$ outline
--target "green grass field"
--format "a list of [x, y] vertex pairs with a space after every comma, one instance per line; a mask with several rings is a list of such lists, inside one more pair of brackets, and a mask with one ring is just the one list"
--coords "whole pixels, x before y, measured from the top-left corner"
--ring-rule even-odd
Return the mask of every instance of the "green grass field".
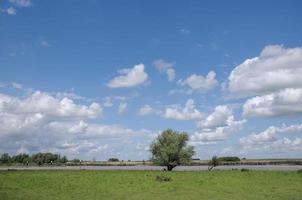
[[[247, 172], [235, 171], [191, 172], [171, 172], [149, 171], [10, 171], [0, 172], [0, 200], [7, 200], [27, 199], [32, 200], [57, 200], [80, 199], [84, 200], [101, 199], [107, 200], [114, 199], [125, 200], [123, 199], [140, 200], [164, 200], [169, 199], [178, 200], [200, 200], [204, 199], [215, 200], [268, 200], [272, 199], [289, 200], [302, 200], [302, 173], [291, 172], [251, 171]], [[155, 179], [159, 175], [167, 175], [173, 179], [168, 182], [160, 182]]]

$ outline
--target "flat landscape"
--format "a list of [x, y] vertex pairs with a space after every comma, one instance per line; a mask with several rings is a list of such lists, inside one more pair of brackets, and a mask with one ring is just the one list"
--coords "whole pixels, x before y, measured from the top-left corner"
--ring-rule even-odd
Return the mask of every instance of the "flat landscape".
[[[234, 171], [216, 171], [208, 172], [204, 171], [194, 172], [180, 172], [142, 171], [92, 171], [88, 170], [68, 171], [46, 171], [0, 171], [0, 199], [6, 200], [17, 199], [43, 200], [54, 199], [62, 200], [75, 199], [127, 199], [131, 200], [140, 199], [153, 199], [158, 200], [165, 199], [188, 199], [235, 200], [268, 200], [272, 199], [277, 200], [286, 200], [302, 200], [302, 174], [295, 171], [242, 171], [238, 170]], [[168, 181], [160, 181], [155, 177], [168, 177], [172, 179]]]
[[[73, 170], [136, 170], [151, 170], [160, 171], [165, 168], [162, 166], [148, 165], [118, 166], [114, 165], [108, 166], [91, 166], [84, 165], [80, 166], [40, 166], [42, 167], [36, 166], [0, 166], [0, 171], [17, 170]], [[302, 165], [223, 165], [215, 167], [215, 170], [239, 170], [243, 169], [256, 170], [262, 170], [285, 171], [296, 171], [302, 169]], [[208, 165], [201, 166], [178, 166], [172, 170], [176, 171], [208, 171]]]

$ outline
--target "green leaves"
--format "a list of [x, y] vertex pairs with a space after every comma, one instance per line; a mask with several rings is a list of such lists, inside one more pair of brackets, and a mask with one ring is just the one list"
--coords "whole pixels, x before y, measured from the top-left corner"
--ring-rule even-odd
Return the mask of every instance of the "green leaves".
[[150, 148], [152, 155], [152, 160], [157, 164], [165, 166], [171, 165], [175, 166], [181, 164], [185, 164], [189, 162], [194, 154], [194, 151], [192, 146], [187, 147], [187, 142], [189, 139], [189, 137], [187, 133], [183, 132], [180, 133], [171, 129], [166, 129], [168, 130], [163, 131], [155, 140], [151, 145]]

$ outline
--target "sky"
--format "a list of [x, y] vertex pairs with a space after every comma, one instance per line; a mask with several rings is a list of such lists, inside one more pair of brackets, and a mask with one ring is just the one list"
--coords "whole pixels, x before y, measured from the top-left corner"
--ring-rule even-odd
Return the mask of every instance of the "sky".
[[250, 158], [302, 158], [302, 2], [297, 0], [281, 1], [214, 1], [198, 1], [194, 0], [182, 1], [148, 1], [58, 0], [50, 1], [28, 0], [0, 0], [0, 153], [7, 152], [11, 154], [24, 153], [53, 152], [65, 155], [70, 159], [74, 158], [104, 160], [114, 157], [125, 160], [145, 160], [150, 158], [149, 146], [161, 131], [169, 128], [189, 134], [189, 145], [195, 146], [195, 158], [208, 159], [215, 155], [220, 156], [236, 156]]

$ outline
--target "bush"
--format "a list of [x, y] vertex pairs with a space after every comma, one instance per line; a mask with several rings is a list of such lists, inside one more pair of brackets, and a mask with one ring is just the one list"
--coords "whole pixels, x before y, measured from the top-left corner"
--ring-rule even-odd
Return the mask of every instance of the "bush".
[[302, 174], [302, 169], [298, 169], [300, 170], [297, 170], [297, 173]]
[[111, 162], [119, 162], [119, 159], [117, 158], [109, 158], [108, 161]]
[[164, 175], [157, 175], [156, 177], [156, 181], [163, 182], [167, 182], [172, 181], [172, 178]]
[[230, 156], [226, 157], [219, 157], [220, 162], [221, 161], [230, 162], [239, 162], [240, 160], [240, 158], [239, 157], [235, 157]]
[[241, 172], [246, 172], [250, 171], [250, 169], [244, 168], [243, 169], [242, 167]]

